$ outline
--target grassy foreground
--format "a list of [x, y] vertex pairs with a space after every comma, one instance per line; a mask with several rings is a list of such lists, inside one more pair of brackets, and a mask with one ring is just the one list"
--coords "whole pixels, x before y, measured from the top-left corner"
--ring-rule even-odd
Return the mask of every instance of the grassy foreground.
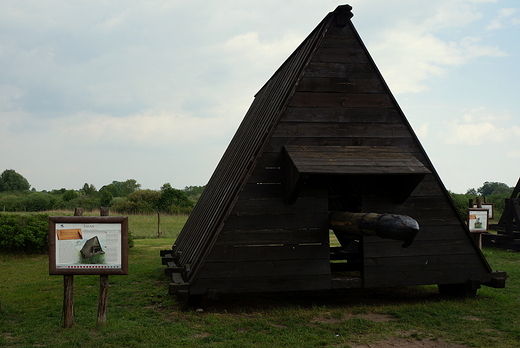
[[[420, 341], [428, 347], [435, 347], [435, 343], [450, 342], [469, 347], [518, 347], [520, 340], [520, 253], [489, 249], [484, 252], [493, 268], [508, 271], [509, 278], [506, 289], [481, 288], [476, 299], [442, 299], [434, 286], [391, 289], [365, 290], [287, 294], [225, 296], [218, 302], [205, 301], [201, 305], [202, 311], [184, 311], [176, 299], [167, 294], [168, 281], [163, 275], [164, 268], [160, 263], [159, 250], [170, 248], [174, 241], [173, 237], [157, 239], [142, 235], [130, 219], [130, 230], [134, 229], [135, 247], [129, 250], [129, 276], [110, 276], [109, 303], [106, 325], [96, 326], [99, 276], [74, 276], [75, 324], [70, 330], [62, 328], [63, 276], [48, 276], [47, 255], [27, 256], [0, 255], [0, 346], [15, 347], [282, 347], [367, 347], [383, 340]], [[178, 233], [178, 227], [172, 227], [172, 234]], [[156, 224], [148, 228], [156, 232]]]

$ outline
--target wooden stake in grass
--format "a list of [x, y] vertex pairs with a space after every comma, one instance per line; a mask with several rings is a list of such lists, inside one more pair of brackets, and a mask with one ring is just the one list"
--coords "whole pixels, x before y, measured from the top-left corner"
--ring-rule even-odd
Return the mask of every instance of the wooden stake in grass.
[[74, 300], [73, 289], [74, 275], [64, 275], [64, 296], [63, 309], [64, 327], [69, 328], [73, 326], [74, 322]]
[[[73, 291], [74, 275], [63, 275], [64, 283], [64, 292], [63, 309], [64, 327], [69, 328], [73, 326], [74, 322], [74, 298]], [[74, 216], [82, 216], [83, 212], [83, 208], [79, 207], [75, 207]]]
[[[97, 324], [102, 325], [106, 323], [106, 316], [108, 304], [108, 288], [109, 284], [108, 279], [108, 275], [100, 275], [100, 292], [98, 304]], [[100, 207], [100, 216], [109, 216], [109, 207]]]
[[97, 323], [98, 325], [102, 325], [106, 323], [106, 316], [108, 304], [108, 288], [109, 284], [108, 279], [108, 275], [100, 275], [100, 292], [98, 306]]
[[160, 214], [161, 213], [157, 212], [157, 237], [160, 238], [161, 238], [162, 234], [160, 226]]

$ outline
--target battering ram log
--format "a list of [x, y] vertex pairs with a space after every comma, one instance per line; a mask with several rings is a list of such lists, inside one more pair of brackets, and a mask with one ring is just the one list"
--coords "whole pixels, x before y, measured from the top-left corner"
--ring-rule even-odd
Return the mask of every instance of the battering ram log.
[[403, 248], [410, 246], [419, 230], [419, 225], [416, 220], [408, 216], [392, 214], [360, 213], [340, 212], [334, 211], [329, 214], [329, 226], [335, 233], [339, 237], [345, 234], [372, 236], [376, 236], [387, 239], [401, 240], [405, 243], [401, 244]]

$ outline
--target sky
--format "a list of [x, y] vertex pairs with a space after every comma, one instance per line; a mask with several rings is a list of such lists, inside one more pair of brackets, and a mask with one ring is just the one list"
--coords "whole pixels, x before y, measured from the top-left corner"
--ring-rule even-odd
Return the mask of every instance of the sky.
[[[166, 182], [177, 188], [206, 184], [258, 91], [285, 60], [328, 13], [344, 2], [325, 0], [149, 0], [78, 1], [60, 0], [0, 0], [0, 171], [12, 169], [24, 176], [35, 190], [80, 189], [86, 182], [99, 188], [112, 182], [134, 179], [145, 189], [158, 189]], [[351, 0], [353, 23], [448, 190], [459, 193], [482, 186], [485, 181], [502, 182], [514, 187], [520, 176], [520, 3], [515, 0]]]

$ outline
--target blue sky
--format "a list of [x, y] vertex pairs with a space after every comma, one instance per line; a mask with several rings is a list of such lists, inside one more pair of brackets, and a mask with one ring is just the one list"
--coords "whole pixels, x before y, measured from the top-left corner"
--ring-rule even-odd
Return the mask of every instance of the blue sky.
[[[218, 0], [126, 1], [47, 1], [0, 0], [0, 170], [13, 169], [24, 176], [38, 191], [65, 188], [80, 189], [86, 182], [98, 188], [115, 180], [135, 179], [144, 188], [158, 189], [166, 182], [177, 188], [206, 183], [258, 90], [321, 20], [341, 2], [324, 0], [283, 0], [245, 1]], [[451, 191], [463, 193], [469, 188], [478, 188], [486, 181], [499, 181], [514, 187], [520, 175], [520, 101], [518, 82], [520, 78], [520, 3], [512, 0], [385, 0], [350, 0], [354, 15], [352, 21], [446, 186]]]

